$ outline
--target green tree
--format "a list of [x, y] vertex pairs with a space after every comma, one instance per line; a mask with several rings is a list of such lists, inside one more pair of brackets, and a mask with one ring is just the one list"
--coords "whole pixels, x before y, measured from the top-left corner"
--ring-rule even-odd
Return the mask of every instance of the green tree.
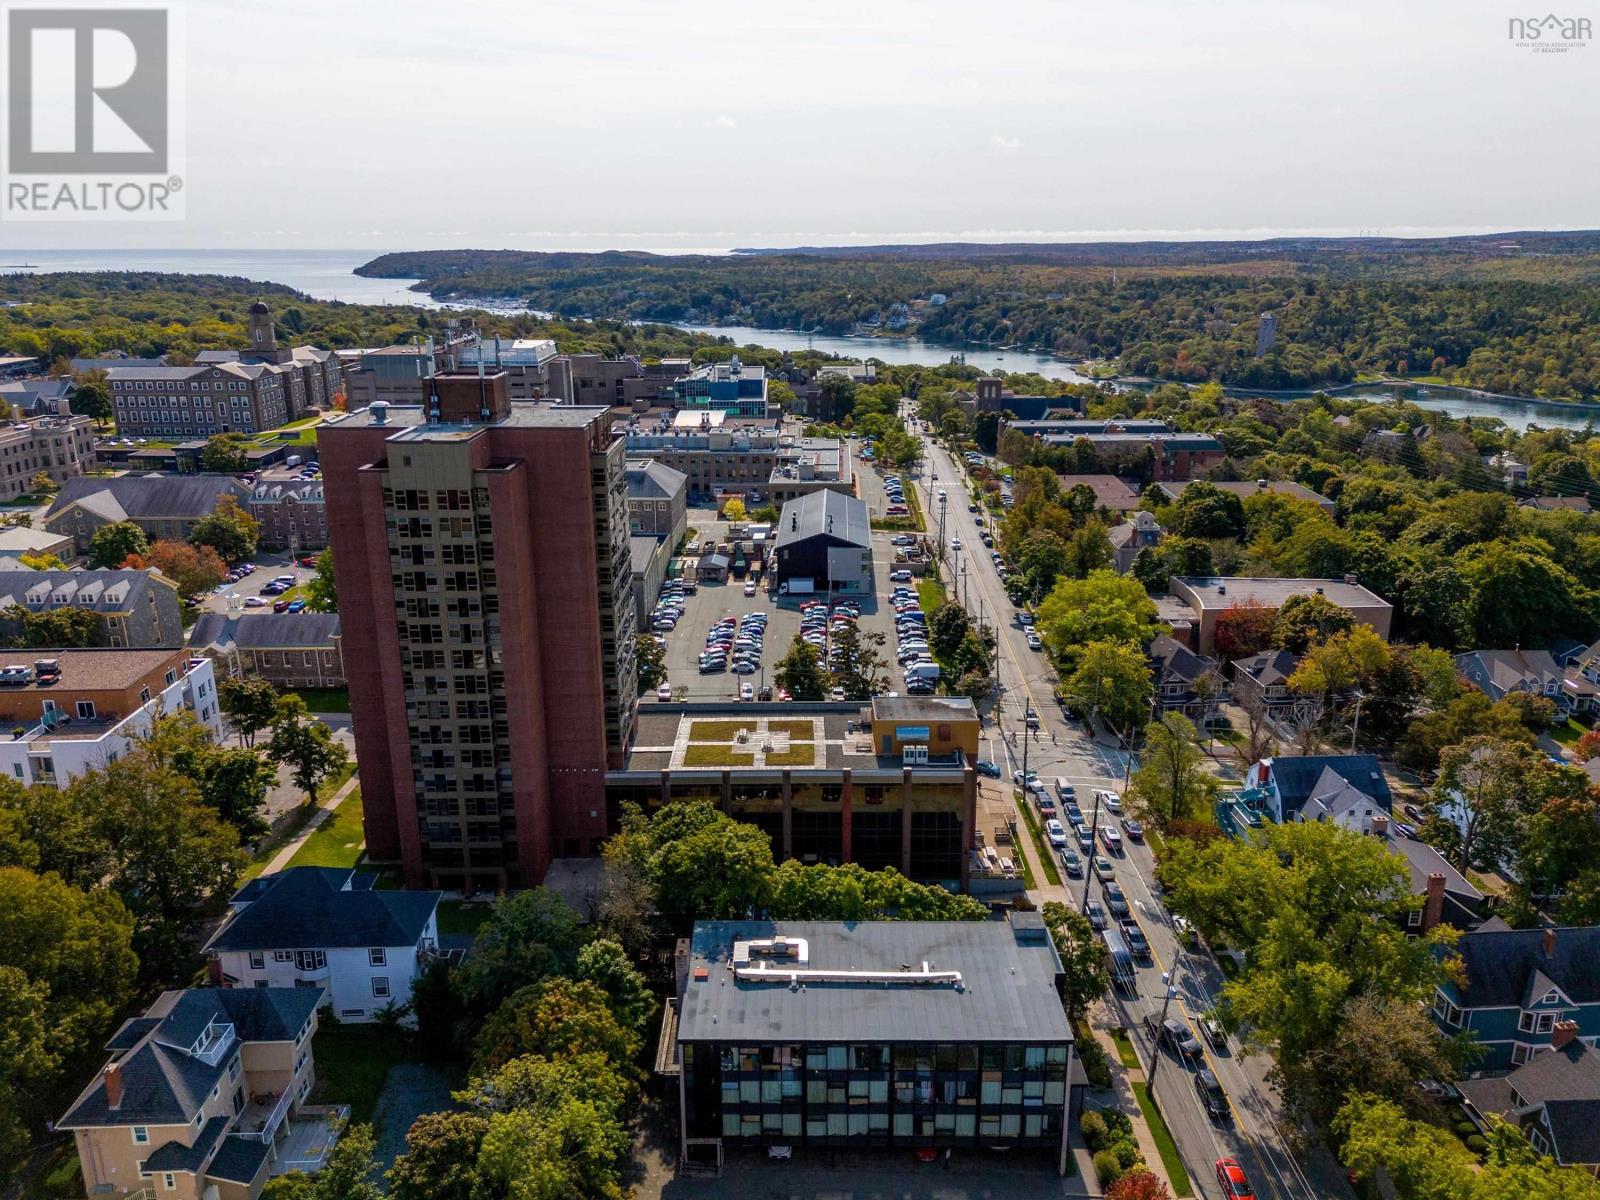
[[960, 604], [947, 601], [932, 613], [928, 621], [929, 645], [935, 655], [942, 661], [950, 659], [954, 655], [971, 628], [971, 620], [966, 611]]
[[278, 714], [279, 693], [271, 683], [259, 676], [241, 675], [222, 680], [217, 687], [219, 705], [243, 745], [253, 747], [258, 733], [272, 726]]
[[222, 432], [214, 435], [207, 439], [201, 451], [200, 459], [203, 470], [210, 473], [237, 475], [249, 470], [248, 450], [251, 442], [242, 434], [235, 432]]
[[1001, 416], [1000, 412], [979, 412], [973, 420], [973, 438], [979, 450], [987, 456], [996, 454]]
[[1129, 799], [1139, 813], [1164, 831], [1172, 822], [1209, 813], [1210, 804], [1220, 786], [1220, 781], [1210, 772], [1193, 723], [1180, 713], [1168, 713], [1147, 728], [1139, 766], [1130, 778]]
[[99, 569], [118, 569], [131, 556], [143, 556], [149, 551], [149, 544], [145, 534], [139, 526], [130, 521], [120, 521], [101, 526], [90, 539], [89, 566]]
[[474, 1077], [467, 1089], [456, 1093], [454, 1098], [482, 1114], [523, 1109], [549, 1111], [568, 1098], [591, 1104], [608, 1119], [621, 1120], [636, 1099], [637, 1087], [603, 1052], [589, 1051], [552, 1058], [529, 1054], [512, 1059], [491, 1073]]
[[383, 1200], [383, 1193], [372, 1178], [375, 1172], [374, 1155], [376, 1140], [371, 1124], [349, 1125], [341, 1131], [324, 1167], [313, 1178], [312, 1200]]
[[1326, 640], [1335, 633], [1348, 632], [1355, 624], [1349, 613], [1319, 593], [1290, 596], [1277, 611], [1273, 629], [1272, 644], [1296, 654], [1304, 654], [1312, 645]]
[[722, 813], [714, 813], [717, 819], [706, 821], [682, 836], [663, 838], [651, 859], [651, 873], [658, 905], [676, 928], [686, 928], [693, 920], [741, 919], [763, 904], [769, 894], [774, 868], [770, 838], [758, 828], [735, 821]]
[[655, 1005], [646, 980], [631, 962], [622, 946], [614, 940], [603, 938], [591, 942], [579, 951], [575, 974], [578, 980], [593, 983], [606, 994], [613, 1013], [624, 1028], [642, 1034]]
[[489, 1123], [483, 1115], [464, 1112], [435, 1112], [419, 1115], [406, 1135], [406, 1151], [395, 1160], [387, 1175], [391, 1200], [482, 1200], [482, 1182], [477, 1167], [477, 1158]]
[[1593, 630], [1597, 622], [1596, 595], [1534, 545], [1501, 541], [1467, 547], [1455, 560], [1472, 591], [1470, 624], [1474, 641], [1479, 646], [1543, 645], [1573, 629]]
[[87, 380], [78, 384], [69, 401], [69, 410], [73, 415], [87, 416], [102, 424], [112, 421], [115, 414], [109, 389], [105, 383], [98, 380]]
[[240, 507], [232, 493], [224, 493], [218, 497], [214, 511], [196, 522], [191, 529], [189, 540], [197, 546], [210, 546], [225, 563], [234, 564], [245, 561], [256, 553], [259, 533], [259, 522]]
[[1074, 1021], [1083, 1019], [1092, 1003], [1107, 992], [1111, 984], [1106, 946], [1086, 917], [1074, 908], [1056, 901], [1047, 901], [1043, 907], [1042, 915], [1062, 962], [1062, 973], [1057, 982], [1066, 1011]]
[[250, 842], [264, 834], [269, 826], [260, 814], [268, 791], [275, 781], [275, 770], [255, 751], [247, 748], [219, 746], [190, 712], [158, 717], [151, 731], [141, 740], [140, 747], [153, 761], [193, 781], [203, 802], [236, 829], [241, 842]]
[[477, 1073], [490, 1072], [519, 1057], [532, 1054], [551, 1058], [594, 1052], [608, 1057], [618, 1070], [628, 1066], [643, 1044], [640, 1032], [625, 1027], [613, 1012], [608, 994], [595, 983], [557, 976], [518, 990], [496, 1009], [485, 1024], [476, 1042], [474, 1069]]
[[866, 700], [882, 691], [883, 672], [886, 665], [878, 649], [885, 644], [886, 639], [883, 633], [863, 632], [856, 623], [846, 623], [832, 634], [832, 648], [837, 661], [832, 673], [834, 685], [842, 690], [847, 700]]
[[0, 1157], [15, 1161], [28, 1147], [29, 1123], [37, 1117], [35, 1097], [40, 1089], [54, 1082], [61, 1058], [52, 1048], [47, 1011], [49, 987], [44, 981], [31, 981], [23, 970], [0, 964]]
[[987, 908], [973, 898], [954, 894], [939, 887], [915, 883], [891, 868], [870, 871], [857, 864], [809, 864], [790, 859], [776, 868], [765, 909], [772, 919], [793, 921], [932, 920], [987, 920]]
[[178, 972], [193, 953], [192, 932], [212, 894], [230, 889], [246, 861], [236, 829], [205, 804], [194, 781], [157, 762], [148, 754], [135, 752], [74, 779], [67, 789], [73, 803], [87, 811], [110, 852], [110, 884], [125, 899], [135, 918], [135, 947], [147, 978], [162, 978]]
[[624, 1194], [618, 1181], [618, 1160], [626, 1142], [626, 1132], [608, 1121], [589, 1104], [569, 1099], [545, 1114], [523, 1108], [491, 1116], [478, 1163], [488, 1193], [511, 1200], [622, 1200]]
[[324, 723], [309, 715], [303, 700], [298, 695], [287, 695], [279, 698], [273, 721], [271, 737], [265, 749], [268, 757], [274, 762], [289, 769], [293, 783], [306, 793], [306, 805], [315, 805], [317, 790], [324, 781], [340, 773], [348, 765], [349, 754]]
[[638, 636], [635, 640], [635, 658], [638, 689], [641, 695], [652, 692], [667, 678], [664, 648], [654, 636], [647, 633]]
[[20, 632], [11, 644], [24, 648], [85, 648], [105, 645], [106, 640], [101, 618], [91, 610], [66, 606], [34, 612], [19, 605], [13, 605], [0, 613], [0, 620], [20, 625]]
[[1116, 731], [1125, 734], [1143, 724], [1149, 717], [1152, 694], [1152, 679], [1148, 662], [1143, 653], [1132, 643], [1117, 641], [1092, 641], [1083, 647], [1074, 670], [1064, 684], [1064, 692], [1075, 706], [1094, 716], [1102, 717]]
[[[1061, 576], [1067, 572], [1072, 564], [1067, 545], [1059, 535], [1049, 529], [1035, 529], [1018, 545], [1014, 556], [1018, 567], [1027, 579], [1030, 596], [1036, 600], [1047, 594]], [[1081, 576], [1088, 571], [1074, 573]], [[1103, 560], [1097, 565], [1105, 565]]]
[[60, 489], [60, 485], [47, 471], [42, 470], [35, 473], [29, 481], [29, 491], [41, 496], [54, 496]]
[[1416, 939], [1406, 936], [1406, 915], [1418, 906], [1404, 860], [1390, 854], [1383, 841], [1321, 821], [1268, 826], [1246, 839], [1215, 839], [1203, 845], [1183, 838], [1169, 840], [1158, 874], [1166, 889], [1168, 908], [1192, 921], [1209, 942], [1221, 941], [1246, 953], [1245, 968], [1224, 986], [1220, 1006], [1229, 1021], [1247, 1027], [1256, 1040], [1275, 1045], [1279, 1062], [1298, 1062], [1337, 1039], [1342, 1033], [1340, 1015], [1346, 1002], [1363, 994], [1420, 1006], [1445, 970], [1438, 951], [1453, 940], [1454, 932], [1443, 925]]
[[1065, 579], [1057, 583], [1038, 609], [1038, 623], [1044, 640], [1055, 655], [1067, 655], [1090, 642], [1116, 640], [1142, 646], [1159, 630], [1156, 606], [1136, 579], [1107, 570], [1098, 570], [1081, 579]]
[[556, 895], [541, 887], [515, 893], [496, 902], [489, 920], [479, 929], [471, 950], [456, 973], [456, 989], [469, 1009], [481, 1016], [492, 1012], [519, 988], [550, 976], [571, 973], [584, 938], [578, 914]]
[[777, 664], [774, 677], [778, 686], [789, 691], [795, 701], [820, 701], [826, 693], [826, 675], [821, 665], [819, 653], [813, 645], [796, 636], [784, 658]]
[[305, 596], [308, 608], [315, 612], [333, 613], [338, 611], [338, 604], [334, 557], [331, 546], [317, 556], [314, 574], [305, 585]]
[[1186, 485], [1178, 499], [1170, 507], [1170, 514], [1164, 525], [1170, 532], [1185, 538], [1211, 539], [1243, 536], [1245, 526], [1245, 516], [1242, 500], [1231, 492], [1225, 492], [1206, 481], [1197, 481]]

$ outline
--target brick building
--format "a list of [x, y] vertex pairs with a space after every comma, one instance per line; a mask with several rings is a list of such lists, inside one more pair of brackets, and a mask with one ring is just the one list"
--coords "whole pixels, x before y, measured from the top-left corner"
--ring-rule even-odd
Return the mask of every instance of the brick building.
[[377, 405], [325, 422], [319, 430], [320, 457], [329, 500], [329, 537], [338, 561], [339, 610], [364, 616], [342, 632], [363, 791], [368, 852], [375, 861], [399, 863], [408, 885], [477, 890], [533, 885], [556, 857], [595, 853], [606, 836], [605, 769], [620, 764], [633, 726], [636, 693], [633, 645], [636, 617], [632, 590], [624, 445], [609, 436], [606, 408], [510, 403], [504, 375], [461, 372], [434, 376], [427, 408]]

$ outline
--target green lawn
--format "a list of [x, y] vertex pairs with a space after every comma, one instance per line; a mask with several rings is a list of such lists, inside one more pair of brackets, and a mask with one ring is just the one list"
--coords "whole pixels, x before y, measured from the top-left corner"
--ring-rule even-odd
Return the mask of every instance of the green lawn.
[[1039, 854], [1046, 881], [1052, 885], [1059, 886], [1062, 881], [1055, 859], [1055, 854], [1044, 835], [1035, 813], [1026, 796], [1019, 792], [1013, 791], [1014, 801], [1020, 809], [1035, 847]]
[[357, 786], [327, 820], [310, 835], [290, 860], [288, 866], [354, 867], [359, 860], [363, 838], [363, 809], [360, 790]]
[[774, 766], [812, 766], [815, 762], [815, 750], [813, 742], [791, 741], [788, 750], [767, 752], [764, 756], [764, 764]]
[[1188, 1197], [1194, 1194], [1182, 1160], [1170, 1131], [1149, 1093], [1148, 1085], [1143, 1082], [1133, 1082], [1132, 1087], [1141, 1110], [1149, 1127], [1176, 1197]]
[[754, 753], [735, 753], [729, 745], [713, 744], [691, 744], [685, 748], [682, 764], [686, 767], [706, 766], [723, 767], [748, 767], [754, 764]]
[[485, 901], [474, 901], [446, 900], [441, 902], [437, 914], [439, 933], [443, 935], [450, 934], [476, 935], [480, 927], [488, 921], [493, 911], [493, 904]]
[[1111, 1035], [1116, 1047], [1120, 1061], [1126, 1070], [1141, 1070], [1142, 1066], [1132, 1043], [1123, 1029], [1119, 1028], [1111, 1030]]
[[735, 720], [704, 720], [691, 722], [690, 741], [730, 741], [743, 729], [754, 729], [756, 721], [753, 719], [749, 721]]
[[1552, 738], [1563, 746], [1573, 746], [1586, 733], [1590, 730], [1569, 716], [1564, 723], [1553, 726], [1549, 731]]
[[338, 688], [316, 689], [312, 688], [292, 689], [293, 693], [301, 697], [311, 713], [350, 713], [350, 707], [348, 689]]
[[916, 586], [919, 602], [925, 613], [930, 616], [946, 602], [946, 591], [936, 574], [930, 574], [919, 580]]
[[411, 1035], [373, 1025], [321, 1027], [312, 1041], [317, 1078], [310, 1103], [342, 1103], [350, 1106], [353, 1125], [370, 1121], [390, 1068], [396, 1064], [423, 1060]]

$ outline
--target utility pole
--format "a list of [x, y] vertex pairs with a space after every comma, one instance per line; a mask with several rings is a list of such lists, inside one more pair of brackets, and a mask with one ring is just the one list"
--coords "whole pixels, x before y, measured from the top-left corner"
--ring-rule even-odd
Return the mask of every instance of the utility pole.
[[1023, 744], [1023, 780], [1024, 802], [1027, 803], [1027, 793], [1029, 774], [1028, 764], [1029, 750], [1029, 735], [1028, 720], [1032, 716], [1031, 707], [1031, 702], [1025, 699], [1025, 705], [1024, 724], [1022, 732]]
[[946, 518], [947, 496], [941, 495], [939, 499], [939, 554], [942, 559], [945, 551], [945, 526]]
[[[1089, 891], [1094, 875], [1092, 867], [1093, 852], [1091, 848], [1089, 860], [1084, 863], [1084, 884], [1083, 897], [1080, 907], [1080, 911], [1086, 914], [1089, 897]], [[1098, 819], [1100, 811], [1100, 789], [1096, 789], [1092, 818], [1089, 827], [1092, 836], [1098, 828]]]
[[1353, 755], [1356, 751], [1357, 740], [1362, 702], [1364, 698], [1364, 692], [1356, 690], [1356, 707], [1352, 730], [1351, 751]]
[[[1170, 1004], [1178, 989], [1174, 984], [1177, 965], [1175, 960], [1172, 972], [1162, 972], [1162, 982], [1166, 989], [1156, 1034], [1153, 1038], [1151, 1067], [1147, 1073], [1147, 1087], [1154, 1103], [1154, 1083], [1157, 1070], [1162, 1060], [1161, 1047], [1161, 1040]], [[1174, 1053], [1181, 1053], [1175, 1046]]]

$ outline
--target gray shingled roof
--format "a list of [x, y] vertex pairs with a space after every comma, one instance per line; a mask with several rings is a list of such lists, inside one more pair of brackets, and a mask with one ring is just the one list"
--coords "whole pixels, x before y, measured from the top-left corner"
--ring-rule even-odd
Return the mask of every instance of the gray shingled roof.
[[[152, 583], [152, 570], [88, 570], [70, 571], [10, 569], [19, 565], [18, 560], [0, 557], [0, 610], [14, 603], [35, 612], [70, 607], [101, 613], [130, 611], [146, 603], [151, 586], [173, 586]], [[48, 589], [37, 601], [29, 597], [41, 585]]]
[[231, 492], [243, 506], [249, 490], [230, 476], [218, 474], [173, 475], [146, 474], [101, 478], [79, 477], [66, 480], [44, 517], [51, 520], [74, 503], [98, 497], [109, 497], [131, 520], [192, 518], [210, 514], [215, 509], [219, 495]]
[[260, 888], [252, 889], [250, 902], [217, 931], [207, 948], [222, 951], [416, 946], [443, 893], [393, 890], [342, 890], [353, 874], [349, 869], [301, 867], [277, 873], [262, 893]]
[[1292, 810], [1296, 810], [1323, 785], [1324, 771], [1329, 770], [1375, 801], [1387, 811], [1392, 809], [1392, 797], [1377, 758], [1372, 755], [1332, 755], [1328, 756], [1281, 756], [1271, 760], [1271, 771], [1287, 817]]
[[1157, 685], [1169, 679], [1192, 684], [1217, 666], [1216, 661], [1198, 654], [1167, 634], [1161, 634], [1151, 641], [1148, 653], [1156, 667]]
[[341, 632], [340, 614], [303, 611], [298, 613], [246, 613], [235, 615], [211, 612], [203, 613], [190, 630], [189, 645], [196, 650], [232, 644], [240, 648], [256, 649], [299, 648], [325, 649], [330, 647]]
[[245, 1184], [252, 1182], [268, 1156], [269, 1148], [265, 1142], [243, 1137], [229, 1137], [224, 1140], [205, 1172], [210, 1178]]
[[[1054, 983], [1060, 962], [1037, 914], [1015, 914], [1010, 921], [950, 922], [884, 921], [860, 922], [697, 922], [692, 936], [690, 974], [680, 1005], [679, 1042], [892, 1042], [909, 1041], [1064, 1043], [1074, 1038]], [[962, 972], [962, 990], [947, 984], [811, 983], [793, 990], [780, 982], [738, 981], [729, 968], [735, 941], [779, 936], [807, 939], [811, 968], [899, 972], [929, 962], [934, 970]]]
[[1244, 659], [1234, 661], [1235, 672], [1244, 672], [1263, 686], [1285, 684], [1297, 667], [1300, 660], [1289, 651], [1280, 649], [1261, 653]]
[[209, 1023], [233, 1024], [238, 1042], [292, 1041], [325, 995], [322, 988], [269, 988], [265, 989], [193, 989], [163, 993], [144, 1017], [133, 1019], [120, 1028], [107, 1045], [121, 1071], [124, 1097], [115, 1111], [107, 1103], [103, 1071], [93, 1079], [58, 1125], [64, 1127], [188, 1124], [200, 1110], [210, 1092], [226, 1070], [232, 1054], [222, 1054], [214, 1066], [185, 1052]]
[[1486, 927], [1463, 935], [1457, 946], [1465, 971], [1465, 985], [1459, 989], [1463, 1007], [1520, 1007], [1526, 994], [1531, 973], [1542, 972], [1576, 1004], [1600, 1003], [1600, 927], [1571, 927], [1555, 928], [1554, 952], [1547, 956], [1543, 947], [1545, 930], [1539, 928], [1518, 930], [1491, 930]]
[[687, 485], [687, 475], [653, 459], [629, 459], [625, 465], [629, 498], [642, 499], [669, 499], [684, 493]]

